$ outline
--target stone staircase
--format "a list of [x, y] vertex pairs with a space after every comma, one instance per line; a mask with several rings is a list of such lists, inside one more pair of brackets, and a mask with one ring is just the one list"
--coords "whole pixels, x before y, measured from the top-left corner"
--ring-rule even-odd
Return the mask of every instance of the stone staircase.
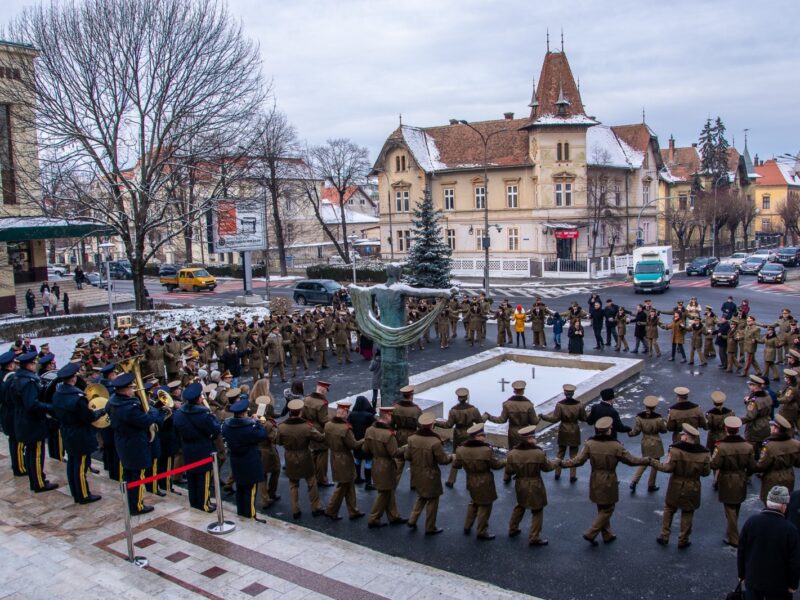
[[[58, 314], [63, 314], [63, 297], [65, 292], [69, 294], [71, 313], [78, 304], [82, 304], [84, 308], [90, 308], [108, 305], [108, 294], [107, 290], [84, 283], [81, 290], [77, 289], [73, 278], [63, 278], [58, 280], [50, 280], [50, 286], [57, 281], [60, 288], [61, 299], [58, 306]], [[16, 297], [17, 315], [27, 316], [25, 296], [28, 289], [32, 289], [36, 297], [35, 317], [43, 315], [40, 290], [42, 282], [32, 282], [34, 283], [20, 284], [16, 285]], [[114, 304], [130, 302], [134, 301], [134, 294], [112, 291], [112, 300]], [[112, 279], [112, 287], [116, 281]]]

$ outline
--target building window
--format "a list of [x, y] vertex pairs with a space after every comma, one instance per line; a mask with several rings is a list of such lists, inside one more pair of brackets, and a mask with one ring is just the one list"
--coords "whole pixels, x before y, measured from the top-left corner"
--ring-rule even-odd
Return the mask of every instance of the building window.
[[555, 183], [555, 205], [559, 207], [562, 206], [572, 206], [572, 187], [571, 183]]
[[695, 207], [696, 200], [696, 196], [694, 195], [690, 195], [689, 198], [689, 203], [690, 209], [694, 209]]
[[643, 183], [643, 192], [642, 199], [643, 205], [646, 205], [650, 200], [650, 183], [651, 182], [647, 181]]
[[601, 246], [605, 246], [606, 244], [606, 225], [602, 223], [600, 230], [600, 242]]
[[474, 188], [475, 204], [475, 209], [486, 209], [486, 188], [483, 186], [477, 186]]
[[564, 145], [564, 149], [563, 153], [564, 155], [563, 160], [565, 161], [569, 161], [570, 159], [570, 152], [569, 143], [565, 141]]
[[762, 198], [762, 209], [767, 210], [771, 209], [770, 208], [770, 196], [765, 194]]
[[771, 219], [769, 218], [763, 218], [761, 222], [761, 231], [764, 232], [771, 232], [772, 229], [771, 224]]
[[482, 242], [484, 235], [484, 229], [480, 228], [475, 228], [476, 250], [483, 250], [483, 246]]
[[409, 212], [409, 190], [397, 190], [396, 193], [396, 212]]
[[645, 169], [649, 169], [649, 157], [648, 152], [645, 152], [643, 159], [642, 167]]
[[519, 229], [515, 227], [508, 228], [508, 250], [513, 251], [519, 251]]
[[444, 196], [444, 210], [454, 210], [454, 203], [455, 193], [454, 188], [444, 188], [443, 192]]
[[352, 206], [354, 203], [353, 197], [351, 196], [348, 200], [348, 205]]
[[561, 162], [563, 158], [563, 147], [561, 142], [560, 142], [558, 143], [557, 144], [557, 162]]
[[398, 248], [400, 252], [408, 252], [410, 248], [411, 242], [410, 230], [398, 230]]
[[621, 204], [621, 193], [620, 186], [618, 183], [614, 185], [614, 196], [615, 204], [618, 208]]
[[364, 196], [360, 196], [359, 203], [362, 206], [366, 205], [366, 200]]
[[11, 106], [7, 104], [0, 104], [0, 184], [2, 187], [2, 194], [3, 204], [16, 204], [16, 196], [15, 173], [13, 161], [11, 129]]
[[455, 229], [446, 229], [446, 241], [448, 246], [451, 250], [455, 250]]
[[679, 194], [679, 209], [682, 210], [687, 210], [688, 206], [688, 199], [687, 194], [683, 193], [684, 194]]
[[518, 188], [517, 184], [507, 184], [507, 208], [518, 208]]
[[396, 164], [396, 172], [406, 171], [406, 156], [404, 155], [398, 155], [395, 160]]
[[648, 222], [644, 222], [643, 224], [642, 222], [643, 235], [643, 239], [645, 244], [647, 244], [651, 243], [650, 226], [651, 224]]

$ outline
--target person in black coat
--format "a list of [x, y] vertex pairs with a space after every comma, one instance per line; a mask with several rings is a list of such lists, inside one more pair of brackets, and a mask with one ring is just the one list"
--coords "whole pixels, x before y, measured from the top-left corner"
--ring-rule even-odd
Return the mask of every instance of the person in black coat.
[[568, 335], [568, 352], [571, 354], [582, 354], [584, 350], [584, 341], [585, 331], [579, 318], [575, 318], [570, 323], [567, 335]]
[[732, 296], [729, 296], [725, 302], [721, 306], [721, 315], [725, 317], [726, 319], [730, 319], [737, 312], [738, 308], [736, 304], [733, 300]]
[[[182, 395], [183, 404], [173, 415], [173, 425], [180, 439], [185, 464], [190, 464], [208, 457], [215, 451], [214, 441], [221, 432], [220, 422], [202, 402], [203, 385], [199, 383], [192, 383], [185, 388]], [[217, 507], [210, 503], [210, 492], [212, 465], [207, 463], [186, 472], [189, 499], [191, 507], [207, 512], [215, 511]]]
[[224, 351], [220, 358], [218, 368], [222, 371], [228, 370], [232, 376], [231, 387], [238, 387], [238, 383], [241, 372], [241, 360], [247, 352], [238, 350], [235, 341], [231, 340], [228, 346]]
[[26, 306], [28, 311], [28, 316], [33, 316], [35, 311], [36, 299], [35, 295], [31, 289], [28, 289], [25, 295]]
[[[115, 390], [106, 407], [111, 419], [111, 427], [114, 432], [115, 446], [123, 468], [123, 482], [134, 482], [145, 477], [146, 470], [152, 467], [152, 458], [149, 437], [151, 425], [162, 426], [164, 418], [163, 412], [151, 407], [148, 412], [144, 411], [141, 399], [135, 396], [134, 373], [125, 373], [116, 377], [112, 384]], [[144, 485], [128, 489], [128, 505], [131, 516], [151, 512], [154, 508], [144, 504]]]
[[618, 344], [617, 321], [617, 314], [620, 306], [616, 305], [610, 298], [605, 301], [607, 302], [603, 311], [606, 333], [606, 339], [605, 344], [611, 347], [611, 341], [613, 337], [615, 345]]
[[11, 389], [14, 401], [14, 426], [18, 441], [24, 444], [25, 467], [29, 477], [30, 489], [36, 492], [43, 492], [55, 489], [59, 486], [47, 480], [44, 471], [44, 441], [47, 436], [46, 416], [49, 409], [48, 405], [40, 401], [41, 383], [36, 371], [38, 364], [36, 351], [32, 351], [18, 355], [19, 369], [14, 373]]
[[618, 412], [613, 405], [613, 400], [615, 396], [615, 391], [611, 388], [601, 389], [601, 401], [593, 405], [587, 418], [587, 424], [594, 425], [601, 417], [611, 417], [613, 421], [612, 434], [613, 439], [617, 439], [617, 433], [626, 433], [631, 431], [631, 427], [624, 425], [622, 422]]
[[229, 407], [234, 416], [227, 418], [222, 426], [222, 434], [229, 451], [230, 463], [234, 481], [236, 485], [236, 494], [237, 514], [243, 517], [265, 522], [256, 516], [256, 500], [257, 484], [265, 480], [265, 476], [259, 448], [259, 444], [268, 438], [266, 429], [254, 419], [246, 416], [249, 406], [249, 401], [246, 397], [239, 400]]
[[790, 600], [800, 584], [800, 535], [794, 525], [785, 518], [790, 498], [788, 489], [783, 486], [774, 486], [769, 492], [766, 508], [749, 518], [742, 527], [737, 553], [737, 567], [739, 580], [745, 582], [745, 599]]
[[15, 354], [12, 349], [0, 355], [0, 426], [8, 438], [9, 450], [13, 475], [18, 477], [27, 475], [24, 460], [24, 444], [17, 440], [14, 424], [14, 401], [11, 386], [13, 379], [12, 374], [16, 368]]
[[595, 349], [602, 349], [604, 345], [602, 337], [603, 327], [605, 320], [605, 312], [601, 306], [599, 300], [591, 306], [589, 313], [596, 342]]
[[731, 331], [731, 327], [726, 317], [723, 315], [719, 317], [719, 321], [714, 330], [715, 336], [714, 344], [719, 348], [717, 352], [721, 363], [719, 368], [723, 369], [727, 369], [727, 338]]
[[69, 363], [58, 371], [57, 376], [61, 383], [57, 384], [52, 400], [52, 411], [60, 423], [61, 438], [67, 454], [67, 476], [70, 491], [76, 503], [87, 504], [100, 500], [102, 496], [90, 493], [86, 477], [91, 461], [91, 455], [97, 448], [97, 438], [91, 424], [105, 414], [105, 409], [95, 411], [89, 408], [86, 395], [76, 386], [80, 367], [79, 363]]
[[646, 331], [647, 313], [641, 304], [637, 304], [634, 319], [634, 337], [636, 341], [634, 349], [631, 351], [638, 354], [640, 345], [642, 346], [643, 352], [647, 353]]
[[[348, 422], [352, 427], [353, 434], [356, 441], [363, 439], [367, 430], [375, 421], [375, 410], [365, 396], [358, 396], [353, 407], [348, 416]], [[364, 489], [370, 491], [375, 489], [372, 484], [372, 456], [359, 447], [353, 452], [356, 469], [356, 476], [355, 483], [362, 483], [366, 482]], [[364, 478], [361, 477], [361, 472], [362, 462], [364, 465]]]

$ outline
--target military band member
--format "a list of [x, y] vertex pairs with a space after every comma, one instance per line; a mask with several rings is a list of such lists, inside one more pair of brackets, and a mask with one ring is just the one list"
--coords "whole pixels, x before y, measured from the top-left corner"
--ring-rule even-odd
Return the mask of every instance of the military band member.
[[301, 479], [306, 481], [313, 516], [319, 516], [323, 514], [318, 493], [315, 462], [312, 456], [311, 443], [317, 446], [324, 445], [325, 441], [323, 434], [319, 432], [313, 423], [303, 418], [302, 414], [305, 409], [304, 400], [293, 400], [288, 403], [289, 417], [278, 425], [277, 443], [284, 447], [285, 472], [290, 484], [290, 493], [291, 507], [294, 519], [299, 519], [302, 514], [299, 503], [299, 483]]
[[[586, 422], [587, 416], [584, 407], [579, 401], [574, 399], [576, 386], [566, 383], [562, 387], [565, 397], [557, 403], [552, 413], [542, 415], [541, 419], [552, 423], [560, 422], [557, 439], [558, 448], [557, 459], [563, 459], [568, 448], [571, 458], [577, 455], [581, 443], [580, 428], [580, 422]], [[574, 466], [570, 471], [570, 483], [577, 481], [576, 470]], [[560, 480], [561, 468], [559, 464], [555, 468], [555, 479]]]
[[378, 492], [368, 518], [368, 528], [377, 528], [386, 525], [381, 519], [385, 511], [390, 525], [397, 525], [406, 523], [407, 519], [401, 517], [397, 508], [395, 493], [397, 482], [397, 465], [395, 461], [395, 456], [398, 451], [396, 435], [391, 426], [391, 420], [394, 407], [379, 407], [379, 419], [366, 430], [362, 450], [372, 456], [373, 464], [372, 473], [373, 485]]
[[310, 439], [310, 447], [315, 467], [315, 473], [316, 485], [320, 487], [330, 487], [335, 484], [328, 482], [328, 448], [324, 441], [324, 426], [329, 420], [327, 394], [331, 383], [318, 380], [315, 390], [304, 399], [303, 418], [311, 423], [320, 436]]
[[593, 546], [598, 546], [596, 538], [599, 533], [606, 544], [613, 542], [617, 536], [612, 533], [610, 523], [615, 506], [619, 499], [618, 484], [616, 469], [618, 462], [631, 466], [650, 464], [650, 459], [631, 455], [620, 442], [613, 437], [613, 417], [604, 416], [595, 423], [595, 435], [587, 440], [577, 457], [562, 462], [562, 467], [567, 468], [583, 465], [587, 460], [591, 463], [592, 471], [589, 484], [590, 500], [597, 505], [597, 516], [591, 526], [584, 532], [583, 537]]
[[[399, 390], [403, 397], [394, 404], [394, 410], [392, 414], [392, 427], [396, 434], [398, 446], [401, 447], [405, 446], [409, 437], [417, 431], [418, 419], [422, 413], [422, 409], [413, 402], [414, 392], [414, 387], [411, 385], [407, 385]], [[397, 465], [397, 477], [398, 483], [402, 476], [404, 470], [405, 460], [401, 455], [396, 459]], [[413, 490], [413, 480], [411, 484]]]
[[787, 368], [783, 372], [785, 385], [778, 394], [778, 400], [780, 405], [778, 413], [788, 420], [796, 430], [800, 419], [800, 398], [798, 395], [798, 371]]
[[[664, 454], [664, 449], [660, 434], [668, 432], [665, 419], [655, 410], [659, 402], [657, 397], [651, 395], [645, 397], [643, 401], [646, 410], [637, 414], [633, 429], [627, 434], [632, 438], [642, 433], [641, 448], [642, 457], [659, 460]], [[630, 484], [631, 493], [635, 493], [636, 488], [648, 465], [640, 465], [636, 470]], [[660, 490], [656, 484], [657, 470], [651, 466], [647, 491], [651, 493]]]
[[783, 345], [783, 337], [777, 334], [774, 325], [768, 325], [766, 334], [763, 339], [764, 347], [763, 355], [764, 363], [764, 368], [763, 377], [768, 380], [771, 376], [774, 381], [780, 381], [778, 374], [778, 367], [776, 366], [778, 351]]
[[418, 418], [419, 427], [415, 433], [408, 438], [408, 442], [401, 450], [406, 460], [411, 462], [411, 487], [416, 490], [416, 500], [407, 524], [411, 529], [416, 529], [418, 520], [423, 509], [426, 510], [425, 535], [434, 535], [440, 533], [444, 530], [436, 526], [439, 498], [443, 492], [439, 465], [449, 464], [454, 458], [445, 452], [440, 437], [432, 430], [436, 419], [431, 413], [424, 413]]
[[775, 420], [770, 422], [770, 436], [763, 442], [759, 460], [756, 466], [756, 471], [762, 474], [760, 498], [765, 503], [770, 489], [775, 486], [785, 486], [789, 491], [793, 491], [795, 482], [794, 469], [800, 466], [800, 442], [792, 437], [793, 428], [789, 421], [780, 415], [776, 415]]
[[[536, 412], [533, 404], [525, 395], [526, 382], [522, 380], [512, 382], [513, 395], [503, 402], [501, 415], [497, 417], [485, 413], [482, 415], [484, 419], [498, 424], [508, 423], [508, 448], [514, 448], [521, 440], [518, 432], [521, 428], [531, 425], [537, 425], [540, 419]], [[507, 478], [506, 483], [511, 482]]]
[[706, 439], [706, 448], [712, 453], [716, 446], [716, 442], [723, 438], [726, 434], [724, 421], [730, 416], [734, 416], [734, 412], [729, 408], [724, 406], [726, 399], [726, 393], [716, 390], [711, 393], [711, 397], [714, 407], [706, 413], [706, 417], [708, 433]]
[[741, 419], [733, 415], [729, 415], [724, 420], [725, 436], [717, 442], [711, 457], [711, 468], [717, 472], [718, 500], [723, 503], [726, 520], [726, 535], [723, 541], [726, 545], [738, 547], [739, 539], [738, 518], [741, 506], [747, 495], [747, 485], [748, 477], [755, 471], [756, 467], [752, 447], [738, 434], [742, 424]]
[[12, 349], [0, 355], [0, 425], [8, 440], [12, 471], [14, 476], [19, 477], [27, 475], [24, 456], [24, 445], [16, 436], [14, 424], [14, 417], [15, 408], [12, 385], [13, 374], [17, 367], [16, 356]]
[[356, 470], [352, 451], [362, 446], [363, 440], [356, 441], [352, 431], [352, 426], [346, 421], [351, 406], [349, 402], [340, 401], [337, 405], [336, 416], [325, 424], [324, 433], [326, 443], [330, 450], [331, 460], [331, 471], [336, 487], [325, 510], [325, 515], [335, 521], [342, 518], [338, 515], [343, 499], [347, 506], [350, 520], [354, 520], [364, 516], [364, 513], [358, 510], [355, 491]]
[[699, 431], [689, 423], [683, 422], [681, 440], [671, 446], [665, 464], [651, 458], [651, 464], [661, 471], [671, 474], [668, 486], [663, 515], [661, 532], [656, 541], [661, 545], [668, 545], [673, 517], [679, 509], [681, 513], [681, 521], [678, 548], [683, 549], [691, 545], [690, 538], [694, 513], [701, 505], [701, 478], [710, 475], [710, 458], [707, 448], [699, 443], [700, 437]]
[[256, 500], [257, 484], [265, 479], [258, 445], [267, 438], [267, 433], [263, 426], [254, 419], [248, 417], [249, 400], [245, 397], [234, 402], [230, 407], [233, 416], [226, 419], [222, 426], [222, 435], [228, 448], [231, 468], [236, 488], [236, 495], [237, 515], [263, 522], [256, 514]]
[[680, 386], [673, 389], [676, 396], [676, 402], [670, 407], [667, 418], [667, 430], [673, 433], [673, 444], [678, 442], [685, 436], [682, 426], [685, 422], [697, 429], [707, 429], [708, 427], [705, 415], [700, 407], [689, 400], [690, 389]]
[[[468, 430], [472, 425], [483, 421], [481, 414], [478, 409], [469, 403], [469, 389], [462, 387], [455, 390], [458, 401], [449, 411], [447, 421], [437, 420], [436, 426], [445, 429], [453, 429], [452, 440], [453, 451], [455, 452], [459, 446], [469, 439]], [[451, 465], [451, 469], [445, 485], [449, 488], [453, 487], [457, 478], [458, 471], [455, 467]]]
[[770, 434], [770, 417], [772, 410], [772, 400], [763, 388], [765, 381], [759, 376], [750, 374], [748, 382], [749, 394], [745, 398], [746, 413], [742, 418], [745, 428], [745, 438], [752, 446], [757, 460], [759, 459], [763, 442]]
[[267, 509], [275, 502], [281, 499], [277, 492], [281, 468], [280, 457], [278, 453], [276, 444], [277, 436], [277, 423], [273, 417], [272, 397], [264, 395], [255, 399], [256, 407], [262, 404], [266, 406], [266, 413], [263, 420], [262, 425], [267, 433], [267, 437], [260, 445], [259, 451], [265, 478], [259, 485], [259, 491], [263, 510]]

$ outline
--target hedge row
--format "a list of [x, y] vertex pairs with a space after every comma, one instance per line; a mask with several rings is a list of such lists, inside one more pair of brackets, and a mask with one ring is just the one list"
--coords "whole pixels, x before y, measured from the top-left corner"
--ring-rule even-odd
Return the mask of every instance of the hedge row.
[[[206, 265], [202, 266], [212, 275], [216, 277], [224, 277], [243, 278], [243, 271], [242, 266], [237, 264], [229, 265]], [[158, 277], [160, 265], [153, 265], [149, 264], [145, 266], [145, 276]], [[265, 270], [263, 265], [253, 265], [252, 271], [254, 277], [265, 277]], [[271, 274], [275, 275], [276, 271], [272, 270]]]
[[[352, 276], [353, 272], [352, 267], [345, 265], [332, 265], [320, 264], [310, 266], [306, 268], [307, 277], [311, 279], [332, 279], [338, 281], [345, 281], [352, 280]], [[387, 278], [385, 268], [357, 267], [356, 274], [358, 282], [373, 283], [385, 283]]]

